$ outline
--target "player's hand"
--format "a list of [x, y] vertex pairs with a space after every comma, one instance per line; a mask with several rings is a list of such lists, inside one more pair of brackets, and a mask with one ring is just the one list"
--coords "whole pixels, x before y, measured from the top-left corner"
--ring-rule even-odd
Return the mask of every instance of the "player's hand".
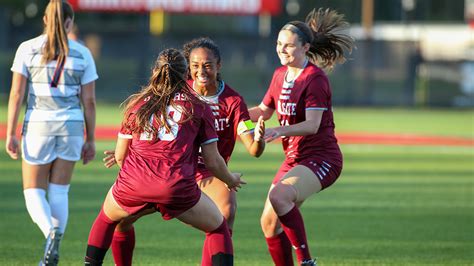
[[265, 130], [265, 135], [264, 137], [266, 142], [270, 142], [282, 136], [278, 129], [276, 128], [269, 128]]
[[263, 136], [265, 136], [265, 123], [263, 117], [264, 116], [260, 116], [257, 121], [256, 126], [254, 130], [254, 141], [258, 141], [257, 142], [262, 140]]
[[105, 157], [103, 158], [104, 166], [107, 168], [109, 168], [116, 164], [115, 155], [115, 151], [113, 150], [105, 150], [104, 153]]
[[94, 160], [96, 153], [95, 146], [95, 142], [93, 141], [86, 141], [83, 146], [82, 148], [81, 157], [83, 159], [83, 163], [84, 165], [88, 163], [93, 160]]
[[226, 184], [229, 190], [233, 190], [237, 192], [240, 187], [241, 189], [241, 185], [248, 184], [242, 179], [241, 178], [242, 174], [240, 173], [231, 173], [232, 177], [231, 183], [230, 184]]
[[16, 136], [7, 136], [6, 141], [6, 151], [11, 158], [15, 160], [18, 159], [21, 153], [19, 142]]

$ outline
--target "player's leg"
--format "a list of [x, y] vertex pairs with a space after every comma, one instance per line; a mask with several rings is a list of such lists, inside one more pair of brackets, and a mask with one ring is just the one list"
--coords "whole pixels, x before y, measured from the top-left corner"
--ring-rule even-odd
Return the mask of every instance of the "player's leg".
[[303, 219], [299, 210], [298, 205], [310, 196], [320, 191], [322, 186], [316, 174], [308, 167], [301, 165], [297, 165], [288, 171], [269, 193], [269, 200], [280, 222], [281, 226], [288, 237], [296, 252], [297, 258], [300, 263], [311, 260], [308, 244], [305, 231]]
[[155, 208], [148, 208], [150, 209], [145, 209], [135, 214], [125, 218], [118, 224], [114, 232], [113, 239], [111, 244], [114, 261], [116, 266], [123, 266], [132, 265], [133, 253], [135, 245], [135, 233], [133, 223], [143, 216], [154, 213], [156, 212]]
[[201, 192], [201, 194], [200, 200], [190, 209], [178, 216], [177, 218], [183, 222], [188, 224], [202, 231], [206, 232], [206, 238], [204, 244], [204, 249], [208, 249], [205, 252], [203, 249], [203, 255], [210, 257], [202, 260], [205, 266], [212, 265], [212, 266], [219, 265], [233, 265], [233, 249], [232, 242], [226, 221], [212, 200], [205, 194]]
[[22, 137], [22, 141], [21, 145], [22, 149], [22, 168], [23, 190], [26, 206], [29, 214], [32, 219], [39, 227], [46, 239], [53, 228], [51, 216], [51, 210], [46, 196], [52, 163], [56, 159], [56, 155], [54, 151], [54, 137], [42, 137], [26, 135]]
[[85, 265], [101, 265], [106, 253], [110, 246], [116, 225], [123, 219], [129, 216], [129, 215], [115, 200], [112, 194], [112, 189], [110, 189], [99, 214], [93, 224], [89, 235], [86, 255], [85, 260]]
[[46, 239], [44, 246], [44, 252], [40, 264], [56, 264], [59, 258], [57, 249], [61, 235], [58, 228], [54, 228], [54, 223], [52, 217], [52, 211], [46, 196], [46, 192], [51, 174], [52, 163], [56, 158], [55, 147], [55, 137], [49, 137], [31, 136], [27, 135], [22, 137], [22, 168], [24, 195], [27, 209], [32, 219], [40, 228]]
[[68, 194], [75, 162], [81, 159], [81, 152], [84, 141], [84, 136], [57, 136], [55, 143], [55, 152], [57, 155], [57, 159], [53, 162], [51, 171], [50, 182], [48, 188], [48, 198], [51, 209], [53, 223], [54, 227], [58, 227], [61, 234], [64, 233], [67, 225], [68, 217]]
[[45, 265], [57, 265], [59, 258], [59, 246], [66, 226], [68, 215], [68, 194], [70, 179], [74, 162], [66, 161], [59, 159], [55, 159], [52, 164], [49, 164], [50, 168], [48, 172], [49, 178], [48, 191], [47, 196], [48, 200], [44, 199], [44, 204], [48, 204], [47, 209], [49, 209], [49, 220], [52, 222], [50, 231], [47, 237], [44, 249], [44, 254], [41, 263]]
[[68, 194], [73, 170], [75, 165], [75, 161], [69, 161], [58, 158], [53, 162], [51, 172], [50, 182], [48, 186], [48, 198], [49, 204], [51, 208], [52, 219], [54, 227], [58, 227], [61, 233], [64, 233], [67, 225], [68, 217]]
[[[273, 261], [276, 266], [292, 266], [293, 264], [292, 250], [291, 243], [282, 228], [279, 222], [278, 217], [273, 208], [268, 198], [267, 197], [260, 221], [262, 230], [266, 239], [268, 249]], [[274, 185], [271, 185], [269, 192], [273, 189]]]
[[224, 182], [214, 177], [209, 177], [198, 181], [199, 187], [216, 205], [226, 220], [231, 234], [232, 236], [232, 230], [237, 206], [236, 201], [236, 195], [235, 191], [228, 189]]
[[23, 191], [28, 212], [31, 218], [38, 226], [46, 239], [48, 236], [50, 231], [53, 227], [51, 216], [51, 210], [46, 197], [46, 190], [48, 186], [48, 180], [50, 173], [51, 163], [42, 165], [33, 165], [23, 160], [22, 165]]
[[39, 138], [42, 148], [40, 149], [34, 149], [35, 145], [28, 144], [24, 146], [29, 158], [35, 158], [35, 160], [53, 160], [50, 165], [49, 176], [49, 181], [47, 187], [47, 195], [53, 229], [52, 229], [47, 238], [42, 263], [48, 265], [53, 264], [57, 264], [59, 259], [59, 245], [66, 227], [68, 218], [68, 193], [73, 169], [76, 161], [80, 159], [80, 154], [83, 143], [83, 136], [72, 137], [62, 136], [50, 136]]

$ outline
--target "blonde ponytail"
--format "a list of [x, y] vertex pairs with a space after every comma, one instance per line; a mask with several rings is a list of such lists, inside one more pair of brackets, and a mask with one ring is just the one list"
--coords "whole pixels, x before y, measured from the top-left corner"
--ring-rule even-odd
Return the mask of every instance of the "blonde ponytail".
[[46, 34], [47, 40], [43, 48], [43, 53], [42, 62], [47, 63], [52, 60], [56, 59], [61, 61], [65, 59], [69, 52], [68, 40], [67, 35], [66, 29], [64, 23], [67, 18], [74, 19], [74, 13], [72, 8], [69, 3], [62, 0], [51, 0], [46, 9], [45, 12], [46, 21], [44, 33]]

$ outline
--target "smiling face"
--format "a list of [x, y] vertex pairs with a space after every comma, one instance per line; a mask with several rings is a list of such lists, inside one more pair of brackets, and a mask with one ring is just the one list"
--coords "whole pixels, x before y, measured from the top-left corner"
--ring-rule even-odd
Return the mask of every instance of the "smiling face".
[[203, 48], [196, 48], [191, 51], [189, 58], [190, 66], [190, 73], [191, 77], [194, 81], [195, 87], [212, 91], [217, 90], [217, 76], [220, 70], [221, 65], [218, 63], [217, 59], [214, 55], [209, 49]]
[[297, 34], [292, 32], [288, 30], [283, 30], [279, 33], [276, 47], [276, 51], [280, 60], [281, 64], [286, 66], [293, 67], [300, 67], [304, 64], [306, 56], [306, 52], [307, 52], [309, 48], [309, 44], [302, 45], [301, 41], [299, 39]]

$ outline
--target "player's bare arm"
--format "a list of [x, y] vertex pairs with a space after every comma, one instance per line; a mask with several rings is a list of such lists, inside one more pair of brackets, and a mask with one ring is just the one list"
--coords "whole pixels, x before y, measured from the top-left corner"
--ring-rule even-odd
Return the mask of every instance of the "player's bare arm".
[[240, 178], [242, 174], [238, 173], [231, 173], [228, 168], [224, 160], [218, 151], [216, 142], [211, 143], [207, 144], [201, 146], [202, 154], [206, 168], [210, 170], [216, 177], [222, 181], [227, 185], [229, 189], [237, 191], [241, 186], [243, 184], [247, 184], [244, 180]]
[[22, 100], [23, 100], [26, 88], [27, 78], [21, 74], [13, 72], [12, 84], [9, 101], [8, 108], [7, 128], [6, 145], [6, 150], [9, 155], [12, 159], [18, 159], [20, 152], [20, 147], [19, 142], [16, 135], [16, 131], [21, 104]]
[[82, 149], [81, 156], [83, 160], [83, 164], [87, 164], [87, 163], [95, 158], [96, 151], [95, 146], [95, 137], [94, 137], [96, 122], [96, 109], [95, 86], [95, 81], [82, 85], [81, 92], [81, 101], [83, 105], [84, 109], [84, 114], [86, 130], [86, 139]]
[[122, 167], [123, 163], [124, 160], [128, 152], [129, 145], [131, 141], [131, 139], [118, 137], [117, 140], [115, 151], [115, 161], [120, 168]]
[[265, 131], [265, 123], [263, 117], [264, 116], [260, 116], [255, 126], [252, 125], [250, 126], [244, 124], [253, 123], [250, 121], [242, 121], [239, 125], [239, 127], [246, 127], [244, 131], [239, 134], [240, 138], [250, 155], [255, 157], [259, 157], [263, 152], [265, 148], [265, 143], [264, 139]]
[[250, 117], [253, 122], [257, 122], [260, 116], [263, 116], [263, 120], [265, 121], [271, 118], [275, 110], [271, 108], [268, 107], [262, 103], [259, 106], [253, 107], [248, 110], [250, 115]]
[[306, 110], [306, 120], [302, 122], [295, 124], [286, 126], [282, 126], [273, 128], [268, 128], [265, 133], [265, 141], [270, 142], [282, 136], [302, 136], [314, 134], [318, 132], [322, 117], [324, 111], [316, 110]]

